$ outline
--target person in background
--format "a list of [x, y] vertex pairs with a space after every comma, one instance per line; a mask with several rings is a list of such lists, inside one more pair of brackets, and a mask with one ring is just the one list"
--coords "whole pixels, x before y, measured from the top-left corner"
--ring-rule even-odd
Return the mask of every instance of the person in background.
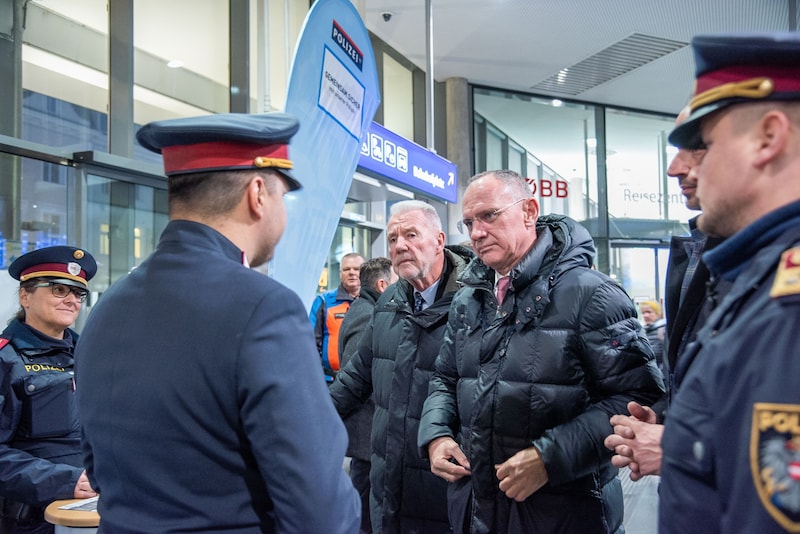
[[[339, 351], [343, 368], [357, 350], [358, 342], [371, 317], [377, 300], [382, 293], [398, 279], [389, 258], [377, 257], [364, 262], [360, 269], [361, 288], [358, 299], [353, 302], [341, 325], [339, 340]], [[369, 503], [370, 489], [369, 475], [370, 469], [370, 438], [374, 413], [374, 404], [371, 397], [364, 405], [353, 412], [343, 420], [348, 433], [349, 441], [347, 455], [351, 458], [350, 467], [351, 480], [361, 496], [362, 507], [361, 534], [368, 534], [372, 532]]]
[[359, 270], [364, 261], [363, 257], [356, 253], [347, 253], [342, 258], [340, 268], [340, 275], [341, 283], [337, 288], [323, 293], [317, 296], [312, 305], [309, 316], [314, 330], [316, 341], [327, 383], [332, 382], [340, 368], [339, 335], [342, 322], [352, 303], [359, 295], [361, 283], [359, 277]]
[[611, 429], [608, 418], [626, 407], [627, 401], [653, 402], [663, 394], [662, 380], [632, 301], [620, 285], [591, 267], [595, 250], [589, 233], [571, 218], [556, 215], [539, 218], [538, 204], [521, 175], [509, 170], [483, 172], [472, 178], [464, 194], [460, 228], [468, 233], [477, 256], [458, 280], [464, 286], [454, 296], [429, 395], [423, 407], [418, 443], [421, 455], [430, 458], [431, 471], [451, 483], [448, 494], [451, 526], [457, 533], [579, 532], [613, 533], [621, 526], [623, 517], [621, 484], [602, 441]]
[[96, 495], [84, 471], [80, 443], [80, 425], [75, 403], [74, 352], [79, 335], [71, 329], [89, 293], [88, 283], [97, 271], [96, 261], [86, 250], [69, 246], [54, 246], [36, 250], [23, 255], [11, 263], [7, 272], [20, 283], [19, 294], [20, 309], [0, 336], [0, 512], [0, 532], [11, 534], [24, 533], [53, 533], [55, 527], [44, 520], [44, 508], [54, 500], [92, 497]]
[[163, 155], [168, 188], [169, 221], [153, 254], [104, 293], [87, 320], [77, 352], [78, 404], [82, 418], [84, 459], [89, 479], [102, 496], [98, 508], [101, 532], [253, 532], [354, 533], [360, 522], [359, 497], [343, 468], [347, 434], [331, 403], [304, 305], [296, 293], [250, 267], [270, 261], [287, 222], [284, 194], [302, 187], [292, 174], [287, 144], [299, 127], [297, 119], [285, 113], [233, 114], [164, 120], [144, 125], [136, 135], [141, 145]]
[[471, 250], [457, 245], [446, 246], [440, 218], [434, 207], [422, 201], [409, 200], [392, 204], [387, 228], [390, 258], [400, 280], [388, 288], [378, 299], [372, 316], [358, 343], [358, 349], [331, 387], [331, 394], [338, 412], [344, 417], [359, 407], [372, 395], [375, 405], [371, 445], [371, 514], [373, 531], [384, 534], [401, 533], [418, 533], [433, 534], [450, 532], [447, 510], [447, 482], [432, 474], [428, 463], [419, 456], [416, 446], [417, 430], [434, 365], [441, 343], [451, 301], [458, 287], [457, 280], [472, 257]]
[[761, 534], [796, 530], [800, 522], [800, 485], [797, 474], [800, 433], [800, 391], [797, 380], [800, 375], [800, 339], [796, 334], [800, 317], [800, 121], [800, 33], [772, 33], [701, 35], [692, 39], [697, 78], [689, 119], [671, 132], [668, 141], [681, 148], [706, 150], [697, 168], [697, 196], [703, 210], [697, 225], [704, 234], [722, 237], [726, 240], [702, 256], [713, 278], [732, 283], [725, 297], [717, 303], [702, 329], [680, 357], [675, 372], [676, 390], [664, 425], [659, 508], [659, 531], [665, 534], [692, 532], [757, 532]]
[[[629, 476], [633, 480], [638, 480], [647, 475], [659, 475], [662, 461], [661, 440], [670, 397], [675, 391], [673, 376], [678, 360], [704, 323], [714, 302], [719, 301], [726, 291], [729, 284], [716, 279], [712, 281], [708, 269], [701, 258], [703, 252], [711, 250], [722, 242], [721, 238], [705, 235], [697, 227], [698, 215], [688, 221], [691, 234], [687, 236], [673, 236], [671, 242], [665, 296], [666, 321], [665, 356], [662, 368], [667, 384], [667, 394], [651, 407], [642, 406], [635, 402], [628, 403], [629, 415], [621, 414], [613, 416], [610, 421], [616, 432], [605, 439], [606, 446], [616, 452], [611, 461], [614, 466], [630, 468]], [[677, 178], [688, 209], [700, 212], [701, 208], [697, 195], [697, 174], [696, 169], [705, 153], [705, 148], [690, 149], [680, 148], [667, 169], [668, 176]], [[676, 118], [676, 126], [681, 124], [691, 115], [688, 105]]]
[[644, 329], [654, 353], [659, 368], [662, 368], [662, 364], [664, 351], [664, 343], [666, 322], [662, 314], [660, 305], [656, 302], [652, 300], [640, 302], [639, 307], [642, 318], [644, 322]]

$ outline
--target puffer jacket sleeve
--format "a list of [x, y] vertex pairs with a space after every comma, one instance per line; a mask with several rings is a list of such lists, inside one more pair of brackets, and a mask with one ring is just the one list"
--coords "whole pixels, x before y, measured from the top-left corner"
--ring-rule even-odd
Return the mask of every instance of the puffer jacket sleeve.
[[440, 351], [435, 363], [435, 371], [429, 383], [429, 394], [423, 406], [418, 435], [418, 444], [420, 455], [423, 459], [428, 458], [428, 444], [436, 438], [444, 436], [455, 437], [458, 426], [458, 415], [456, 397], [456, 386], [458, 378], [453, 340], [455, 335], [452, 307], [450, 317], [446, 326]]
[[350, 357], [345, 366], [337, 374], [336, 379], [329, 388], [334, 405], [337, 411], [342, 418], [361, 406], [369, 399], [373, 391], [372, 374], [372, 366], [373, 358], [372, 343], [374, 324], [371, 318], [359, 339], [357, 351]]
[[590, 405], [586, 411], [569, 421], [548, 430], [532, 443], [542, 455], [551, 484], [565, 483], [596, 471], [607, 461], [611, 453], [603, 444], [605, 437], [614, 431], [608, 420], [614, 414], [627, 413], [626, 403], [633, 400], [649, 406], [664, 393], [663, 380], [655, 362], [652, 350], [636, 317], [636, 311], [630, 299], [621, 287], [612, 281], [606, 281], [596, 286], [582, 309], [575, 349], [580, 357], [585, 376]]

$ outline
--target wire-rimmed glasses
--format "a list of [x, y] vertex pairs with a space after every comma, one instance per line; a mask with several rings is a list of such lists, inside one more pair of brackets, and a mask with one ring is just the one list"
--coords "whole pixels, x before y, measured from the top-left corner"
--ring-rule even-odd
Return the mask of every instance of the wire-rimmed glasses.
[[457, 222], [457, 227], [460, 233], [469, 234], [472, 230], [473, 225], [476, 220], [484, 224], [488, 224], [490, 225], [496, 221], [500, 214], [515, 205], [527, 199], [522, 198], [504, 207], [492, 210], [490, 210], [477, 214], [472, 218], [466, 218]]

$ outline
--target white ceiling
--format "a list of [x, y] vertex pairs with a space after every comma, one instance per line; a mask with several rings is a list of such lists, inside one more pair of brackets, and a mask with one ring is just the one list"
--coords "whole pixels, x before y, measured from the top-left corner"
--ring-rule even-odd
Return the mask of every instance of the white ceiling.
[[[687, 46], [611, 80], [573, 96], [534, 91], [533, 86], [635, 33], [686, 43], [696, 34], [738, 31], [771, 31], [796, 29], [796, 20], [790, 25], [790, 12], [796, 13], [797, 0], [432, 0], [434, 78], [439, 82], [451, 77], [463, 77], [472, 83], [576, 100], [665, 113], [675, 115], [687, 101], [692, 89], [693, 67], [691, 48]], [[371, 31], [422, 69], [426, 70], [426, 17], [425, 0], [352, 0], [362, 12]], [[382, 16], [385, 11], [393, 14], [387, 22]]]
[[[432, 6], [434, 77], [439, 82], [451, 77], [465, 77], [470, 83], [562, 98], [674, 114], [684, 105], [692, 89], [693, 65], [690, 47], [685, 47], [577, 95], [566, 95], [532, 89], [539, 83], [635, 33], [685, 43], [698, 33], [737, 31], [769, 31], [793, 29], [798, 25], [789, 23], [790, 11], [796, 15], [798, 0], [430, 0]], [[185, 58], [188, 67], [213, 79], [226, 79], [226, 61], [210, 59], [227, 48], [212, 45], [227, 37], [218, 21], [228, 16], [226, 0], [136, 0], [137, 11], [148, 24], [137, 26], [137, 47], [149, 46], [156, 55], [164, 55], [168, 43], [170, 57]], [[421, 69], [426, 70], [426, 0], [351, 0], [362, 14], [369, 29]], [[62, 13], [100, 31], [107, 31], [105, 0], [34, 0], [39, 4]], [[182, 40], [158, 38], [170, 32], [171, 21], [190, 15], [196, 31]], [[219, 65], [223, 67], [222, 73], [203, 71]], [[387, 22], [381, 15], [388, 12], [393, 14]], [[158, 18], [145, 15], [154, 12], [162, 13]], [[186, 49], [173, 50], [182, 43]], [[272, 4], [281, 0], [267, 0]]]

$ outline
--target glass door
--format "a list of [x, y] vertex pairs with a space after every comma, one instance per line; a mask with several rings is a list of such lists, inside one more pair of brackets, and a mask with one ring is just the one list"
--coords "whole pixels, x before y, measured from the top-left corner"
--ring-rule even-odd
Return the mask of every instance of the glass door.
[[623, 243], [611, 241], [610, 276], [617, 281], [624, 287], [635, 303], [650, 300], [658, 302], [663, 305], [669, 249], [666, 244], [656, 243]]

